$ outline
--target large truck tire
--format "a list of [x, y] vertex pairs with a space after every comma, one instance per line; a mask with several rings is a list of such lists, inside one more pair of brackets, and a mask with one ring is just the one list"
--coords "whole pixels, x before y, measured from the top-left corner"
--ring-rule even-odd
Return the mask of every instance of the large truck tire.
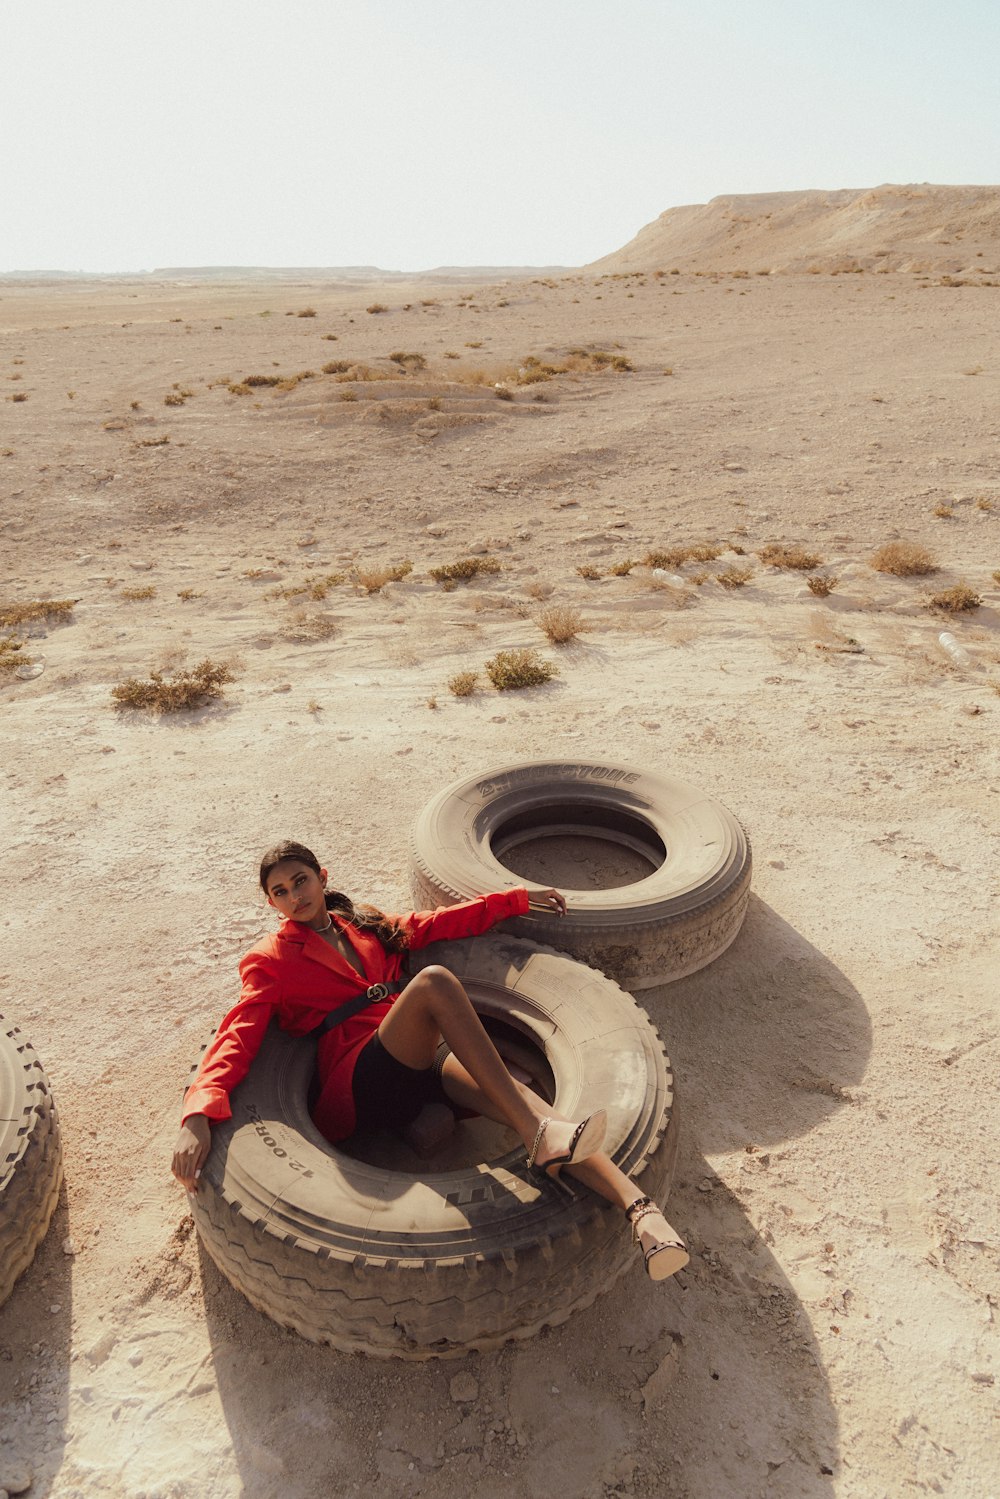
[[561, 919], [530, 913], [507, 924], [512, 932], [565, 949], [634, 992], [685, 977], [712, 962], [734, 941], [744, 919], [750, 891], [751, 849], [738, 819], [716, 800], [686, 782], [633, 767], [589, 761], [519, 761], [452, 784], [431, 799], [416, 819], [411, 838], [411, 885], [415, 905], [424, 910], [526, 882], [504, 862], [526, 843], [538, 848], [545, 839], [584, 839], [629, 852], [638, 871], [636, 881], [609, 889], [573, 888], [570, 880], [560, 886], [569, 899], [569, 914]]
[[19, 1276], [27, 1269], [44, 1237], [57, 1202], [62, 1176], [62, 1156], [57, 1112], [44, 1071], [31, 1045], [11, 1022], [0, 1015], [0, 1305], [8, 1299]]
[[[204, 1247], [224, 1275], [263, 1313], [305, 1337], [341, 1350], [418, 1360], [495, 1348], [509, 1339], [527, 1338], [587, 1306], [631, 1265], [642, 1266], [621, 1213], [575, 1183], [571, 1196], [527, 1169], [523, 1147], [504, 1133], [493, 1158], [442, 1171], [431, 1161], [415, 1172], [370, 1164], [355, 1140], [332, 1147], [308, 1117], [307, 1097], [315, 1063], [315, 1044], [272, 1025], [246, 1079], [231, 1094], [232, 1119], [218, 1124], [191, 1208]], [[676, 1150], [670, 1065], [660, 1038], [637, 1004], [610, 980], [559, 953], [496, 933], [435, 945], [413, 955], [413, 966], [440, 963], [458, 975], [498, 1044], [564, 1114], [578, 1118], [601, 1106], [608, 1110], [607, 1150], [644, 1192], [663, 1204], [669, 1190]]]

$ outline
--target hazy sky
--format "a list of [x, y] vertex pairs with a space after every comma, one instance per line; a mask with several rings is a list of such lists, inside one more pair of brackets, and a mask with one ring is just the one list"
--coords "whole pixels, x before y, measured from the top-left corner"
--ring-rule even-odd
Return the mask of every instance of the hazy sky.
[[82, 0], [0, 0], [0, 269], [118, 270], [213, 264], [304, 266], [372, 264], [389, 269], [423, 269], [442, 264], [581, 264], [613, 250], [666, 208], [733, 192], [873, 186], [883, 182], [1000, 183], [1000, 4], [992, 0], [600, 0]]

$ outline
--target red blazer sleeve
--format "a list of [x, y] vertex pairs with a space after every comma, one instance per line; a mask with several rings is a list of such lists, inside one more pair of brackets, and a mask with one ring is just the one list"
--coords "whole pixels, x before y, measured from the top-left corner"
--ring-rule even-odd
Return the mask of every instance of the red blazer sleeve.
[[396, 919], [406, 933], [410, 948], [419, 949], [435, 941], [454, 939], [478, 935], [488, 930], [499, 921], [515, 916], [527, 914], [528, 908], [528, 891], [521, 886], [507, 891], [487, 895], [449, 907], [442, 907], [430, 912], [414, 912]]
[[274, 961], [252, 950], [240, 962], [242, 989], [240, 1000], [222, 1021], [214, 1038], [204, 1055], [194, 1080], [185, 1093], [182, 1120], [199, 1112], [216, 1121], [231, 1117], [229, 1094], [243, 1079], [261, 1044], [281, 997], [280, 984], [274, 970]]

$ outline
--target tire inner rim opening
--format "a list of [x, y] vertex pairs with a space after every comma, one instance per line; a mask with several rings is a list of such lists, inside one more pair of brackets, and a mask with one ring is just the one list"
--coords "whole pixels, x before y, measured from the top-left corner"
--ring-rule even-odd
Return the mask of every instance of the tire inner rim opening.
[[662, 866], [667, 857], [667, 848], [649, 821], [612, 807], [569, 801], [549, 803], [522, 811], [498, 824], [491, 834], [490, 847], [495, 858], [508, 870], [531, 883], [578, 891], [618, 888], [639, 883]]
[[[457, 1122], [454, 1130], [426, 1156], [417, 1155], [406, 1131], [359, 1131], [336, 1147], [346, 1155], [370, 1165], [399, 1174], [424, 1177], [430, 1172], [435, 1173], [466, 1170], [484, 1164], [495, 1163], [511, 1153], [524, 1155], [521, 1143], [512, 1130], [478, 1115]], [[518, 1080], [527, 1084], [550, 1103], [554, 1103], [557, 1089], [551, 1065], [535, 1039], [513, 1024], [489, 1014], [485, 1007], [480, 1007], [474, 984], [469, 984], [470, 995], [493, 1042], [507, 1066]]]

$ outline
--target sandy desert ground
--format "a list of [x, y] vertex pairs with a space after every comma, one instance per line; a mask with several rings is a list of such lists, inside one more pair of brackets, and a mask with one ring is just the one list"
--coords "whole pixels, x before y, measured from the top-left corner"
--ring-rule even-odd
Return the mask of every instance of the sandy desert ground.
[[[41, 674], [0, 684], [6, 874], [0, 1008], [22, 1026], [46, 1063], [64, 1123], [66, 1188], [46, 1243], [0, 1314], [0, 1483], [28, 1469], [32, 1495], [64, 1499], [316, 1499], [322, 1495], [714, 1499], [997, 1494], [996, 1021], [1000, 680], [999, 290], [924, 275], [703, 276], [569, 274], [491, 284], [3, 285], [1, 603], [77, 599], [71, 614], [20, 632]], [[342, 886], [396, 911], [408, 906], [408, 827], [425, 800], [449, 779], [514, 758], [556, 753], [649, 764], [702, 785], [743, 819], [755, 846], [754, 896], [741, 937], [713, 967], [641, 997], [669, 1045], [682, 1106], [682, 1146], [669, 1212], [694, 1249], [689, 1271], [657, 1288], [636, 1269], [589, 1310], [532, 1342], [454, 1363], [378, 1363], [305, 1344], [254, 1312], [201, 1254], [168, 1164], [186, 1069], [235, 993], [237, 957], [269, 923], [253, 882], [260, 848], [290, 834], [322, 851]], [[240, 663], [221, 703], [161, 718], [112, 706], [114, 684], [208, 658]], [[504, 648], [526, 646], [559, 665], [547, 687], [455, 698], [447, 681]], [[699, 540], [726, 547], [717, 559], [674, 566], [680, 585], [612, 564]], [[805, 545], [838, 583], [826, 599], [809, 593], [804, 572], [764, 565], [756, 552], [773, 541]], [[941, 567], [934, 577], [890, 577], [869, 566], [875, 547], [894, 539], [926, 545]], [[527, 359], [558, 363], [571, 347], [620, 355], [633, 369], [581, 368], [536, 384], [514, 384]], [[444, 592], [427, 569], [471, 555], [496, 557], [503, 570]], [[536, 620], [553, 603], [580, 611], [584, 633], [551, 646]], [[961, 582], [983, 599], [977, 611], [949, 617], [927, 608], [930, 594]], [[356, 575], [407, 561], [410, 575], [369, 594]], [[330, 361], [364, 362], [398, 380], [339, 380]], [[948, 628], [971, 658], [957, 666], [937, 643]], [[753, 576], [728, 590], [716, 576], [744, 566]], [[288, 386], [227, 387], [276, 373]]]

